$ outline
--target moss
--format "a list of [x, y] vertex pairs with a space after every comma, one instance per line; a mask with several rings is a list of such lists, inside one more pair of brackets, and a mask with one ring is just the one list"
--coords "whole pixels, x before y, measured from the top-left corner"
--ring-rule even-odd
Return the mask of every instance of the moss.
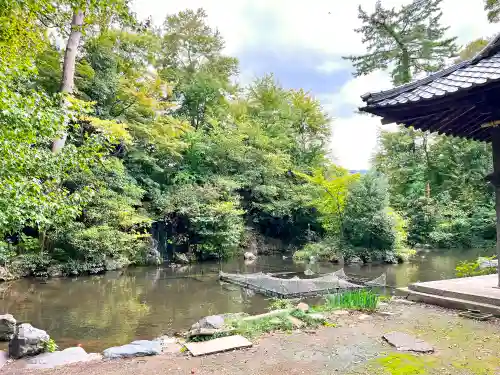
[[393, 375], [422, 375], [429, 374], [429, 372], [434, 366], [434, 361], [432, 357], [418, 356], [405, 353], [394, 353], [387, 356], [380, 358], [374, 360], [374, 367], [373, 365], [374, 374]]

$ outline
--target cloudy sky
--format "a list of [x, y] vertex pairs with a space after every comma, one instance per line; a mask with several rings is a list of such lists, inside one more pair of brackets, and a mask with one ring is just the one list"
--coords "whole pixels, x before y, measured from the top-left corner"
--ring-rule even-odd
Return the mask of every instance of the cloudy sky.
[[[187, 0], [180, 1], [160, 0], [135, 0], [134, 8], [140, 17], [152, 16], [155, 23], [161, 24], [166, 14], [174, 13], [187, 8], [203, 8], [207, 11], [209, 24], [219, 29], [226, 42], [226, 53], [240, 58], [241, 81], [246, 82], [257, 76], [272, 72], [284, 87], [308, 89], [323, 105], [333, 118], [331, 146], [332, 154], [337, 162], [348, 169], [368, 169], [370, 157], [375, 149], [377, 133], [381, 127], [377, 118], [354, 113], [361, 102], [359, 96], [368, 91], [377, 91], [391, 86], [388, 75], [382, 71], [358, 78], [353, 78], [350, 63], [340, 58], [345, 55], [363, 53], [364, 49], [359, 35], [352, 30], [359, 25], [357, 18], [357, 7], [361, 4], [366, 11], [374, 8], [375, 0], [358, 0], [342, 1], [320, 0]], [[476, 38], [493, 35], [499, 26], [487, 24], [482, 0], [467, 0], [459, 5], [457, 0], [443, 0], [443, 24], [450, 26], [449, 35], [458, 37], [458, 42], [463, 45]], [[410, 1], [406, 0], [382, 0], [383, 6], [397, 6]]]

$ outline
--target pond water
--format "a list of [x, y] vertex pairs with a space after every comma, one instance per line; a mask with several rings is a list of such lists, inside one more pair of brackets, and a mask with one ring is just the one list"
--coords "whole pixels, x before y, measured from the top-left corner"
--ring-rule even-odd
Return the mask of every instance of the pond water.
[[[280, 256], [261, 256], [252, 264], [246, 264], [242, 259], [234, 259], [224, 263], [204, 263], [173, 269], [167, 266], [159, 268], [134, 268], [119, 272], [110, 272], [105, 275], [45, 280], [26, 279], [0, 284], [0, 313], [11, 313], [20, 321], [29, 323], [48, 332], [61, 348], [80, 344], [88, 351], [100, 351], [111, 346], [124, 344], [136, 339], [147, 339], [184, 330], [200, 318], [211, 314], [233, 312], [261, 313], [266, 311], [269, 301], [263, 296], [249, 292], [236, 286], [219, 282], [218, 271], [243, 273], [292, 271], [301, 273], [310, 268], [314, 273], [325, 273], [337, 270], [342, 266], [331, 264], [294, 264], [290, 258], [286, 259]], [[453, 277], [456, 264], [460, 261], [474, 259], [479, 255], [488, 255], [492, 253], [484, 250], [450, 251], [427, 250], [418, 253], [411, 262], [400, 265], [345, 266], [345, 273], [365, 278], [374, 278], [386, 271], [388, 286], [393, 287], [405, 286], [412, 282], [434, 280]]]

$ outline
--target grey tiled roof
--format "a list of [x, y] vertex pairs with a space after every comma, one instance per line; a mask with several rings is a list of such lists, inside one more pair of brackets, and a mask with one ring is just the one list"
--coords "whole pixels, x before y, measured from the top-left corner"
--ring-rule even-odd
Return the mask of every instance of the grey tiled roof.
[[366, 103], [366, 109], [373, 108], [387, 107], [417, 102], [443, 96], [447, 94], [455, 93], [488, 83], [494, 81], [500, 80], [500, 50], [499, 52], [500, 37], [497, 37], [479, 54], [473, 59], [460, 63], [422, 79], [393, 89], [376, 93], [369, 93], [362, 96], [362, 98]]
[[383, 117], [382, 123], [398, 123], [415, 129], [488, 142], [491, 141], [491, 128], [497, 125], [500, 118], [500, 110], [496, 103], [500, 93], [500, 35], [495, 38], [474, 58], [460, 63], [409, 84], [385, 91], [365, 94], [361, 97], [367, 105], [359, 110]]

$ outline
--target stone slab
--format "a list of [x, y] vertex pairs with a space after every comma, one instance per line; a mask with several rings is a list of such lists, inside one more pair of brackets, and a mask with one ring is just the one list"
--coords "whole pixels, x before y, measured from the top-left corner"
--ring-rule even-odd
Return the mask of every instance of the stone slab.
[[32, 358], [20, 360], [24, 362], [24, 367], [30, 369], [50, 369], [55, 367], [77, 363], [94, 361], [99, 360], [103, 357], [99, 354], [95, 353], [89, 354], [81, 347], [73, 347], [51, 353], [44, 353]]
[[158, 341], [138, 340], [126, 345], [108, 348], [103, 353], [104, 358], [110, 359], [125, 358], [146, 356], [159, 355], [162, 351], [162, 344]]
[[408, 288], [411, 291], [434, 295], [464, 300], [477, 303], [481, 303], [500, 307], [500, 290], [498, 287], [498, 275], [491, 275], [441, 280], [411, 284]]
[[0, 351], [0, 369], [8, 362], [9, 358], [8, 353], [5, 351]]
[[203, 342], [194, 342], [186, 343], [185, 346], [193, 356], [198, 356], [212, 354], [226, 351], [235, 349], [239, 349], [251, 347], [252, 343], [244, 337], [239, 335], [234, 335], [236, 336], [231, 336], [219, 338]]
[[434, 352], [434, 348], [426, 342], [422, 340], [412, 336], [406, 333], [398, 332], [389, 332], [391, 333], [384, 334], [383, 337], [389, 344], [395, 347], [399, 351], [410, 351], [420, 353], [430, 353]]

